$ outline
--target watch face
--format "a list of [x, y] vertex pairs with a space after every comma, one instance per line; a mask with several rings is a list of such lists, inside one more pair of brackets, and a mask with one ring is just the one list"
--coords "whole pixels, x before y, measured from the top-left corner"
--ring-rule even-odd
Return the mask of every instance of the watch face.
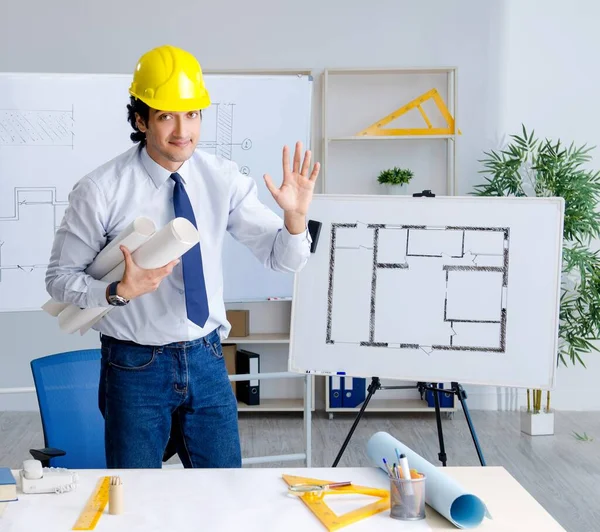
[[109, 301], [112, 305], [117, 306], [123, 306], [127, 304], [126, 300], [117, 295], [111, 295], [113, 296], [109, 296]]

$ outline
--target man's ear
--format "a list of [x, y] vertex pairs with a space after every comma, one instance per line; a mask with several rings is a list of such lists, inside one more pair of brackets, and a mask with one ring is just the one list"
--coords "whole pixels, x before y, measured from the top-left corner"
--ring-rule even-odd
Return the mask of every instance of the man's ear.
[[147, 126], [143, 120], [139, 113], [135, 113], [136, 123], [136, 125], [140, 132], [145, 133], [147, 129]]

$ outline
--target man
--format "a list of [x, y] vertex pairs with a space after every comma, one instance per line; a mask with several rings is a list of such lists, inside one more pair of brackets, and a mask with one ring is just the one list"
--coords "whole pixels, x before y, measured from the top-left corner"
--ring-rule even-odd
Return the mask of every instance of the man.
[[[239, 172], [235, 163], [196, 150], [200, 132], [202, 110], [211, 104], [200, 65], [190, 53], [172, 46], [162, 46], [145, 53], [138, 62], [130, 89], [129, 119], [134, 131], [131, 136], [137, 145], [85, 176], [73, 187], [62, 224], [56, 234], [46, 278], [47, 291], [54, 299], [86, 307], [118, 306], [93, 327], [101, 333], [102, 357], [98, 404], [105, 419], [106, 456], [108, 468], [160, 468], [167, 443], [177, 451], [185, 467], [241, 467], [241, 457], [237, 418], [237, 404], [227, 375], [220, 341], [230, 333], [223, 300], [222, 247], [226, 231], [247, 246], [265, 266], [281, 272], [298, 272], [308, 260], [310, 242], [305, 219], [319, 171], [317, 162], [309, 175], [311, 155], [308, 150], [301, 162], [302, 145], [297, 143], [291, 169], [287, 146], [283, 150], [283, 183], [278, 188], [268, 174], [264, 182], [284, 214], [283, 220], [258, 200], [255, 181]], [[155, 270], [143, 270], [135, 264], [128, 249], [121, 247], [126, 265], [123, 280], [109, 285], [84, 273], [99, 251], [137, 216], [149, 216], [160, 229], [176, 216], [186, 217], [199, 228], [200, 243], [179, 259]]]

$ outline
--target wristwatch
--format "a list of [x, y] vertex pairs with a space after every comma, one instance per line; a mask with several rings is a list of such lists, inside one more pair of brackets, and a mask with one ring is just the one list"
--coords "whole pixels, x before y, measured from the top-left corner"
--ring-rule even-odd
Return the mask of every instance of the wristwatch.
[[122, 297], [117, 294], [117, 286], [119, 283], [119, 281], [115, 281], [108, 286], [107, 295], [107, 300], [110, 305], [117, 306], [123, 306], [129, 303], [129, 300]]

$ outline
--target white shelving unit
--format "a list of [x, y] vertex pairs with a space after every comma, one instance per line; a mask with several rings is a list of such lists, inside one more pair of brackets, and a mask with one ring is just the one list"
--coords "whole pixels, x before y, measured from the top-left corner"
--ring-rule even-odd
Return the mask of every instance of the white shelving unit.
[[[371, 135], [363, 135], [361, 136], [330, 137], [328, 140], [330, 142], [347, 141], [358, 141], [381, 140], [399, 140], [399, 136], [391, 136], [379, 135], [375, 136]], [[429, 139], [453, 139], [456, 135], [427, 135], [426, 138]], [[401, 140], [423, 140], [425, 136], [421, 135], [403, 135]]]
[[[413, 67], [409, 68], [377, 68], [325, 69], [323, 74], [322, 93], [322, 193], [375, 194], [381, 193], [377, 179], [378, 172], [391, 166], [414, 167], [415, 175], [407, 190], [408, 195], [428, 188], [436, 194], [454, 195], [456, 190], [456, 145], [459, 130], [457, 91], [457, 69], [453, 67]], [[414, 135], [362, 135], [357, 134], [428, 91], [435, 87], [455, 122], [454, 131], [450, 134]], [[415, 391], [407, 390], [402, 392], [383, 390], [376, 392], [367, 408], [367, 412], [436, 412], [420, 396], [415, 386]], [[414, 108], [384, 127], [427, 127], [426, 121], [418, 108]], [[331, 419], [335, 413], [359, 412], [361, 405], [354, 408], [331, 408], [329, 379], [325, 378], [325, 409]], [[433, 103], [424, 110], [430, 122], [439, 111]], [[453, 406], [440, 409], [451, 416], [456, 409], [456, 402], [453, 396]], [[446, 124], [433, 124], [429, 127], [444, 127]], [[366, 386], [370, 385], [370, 379], [366, 379]], [[389, 381], [389, 385], [400, 384]]]
[[[337, 189], [333, 186], [332, 173], [337, 171], [332, 165], [335, 157], [332, 153], [332, 146], [351, 142], [349, 149], [353, 151], [352, 162], [356, 161], [356, 152], [360, 150], [359, 145], [366, 143], [372, 149], [373, 143], [390, 145], [390, 152], [402, 153], [404, 140], [420, 143], [445, 143], [446, 195], [454, 195], [456, 188], [456, 141], [458, 136], [457, 67], [412, 67], [406, 68], [372, 69], [325, 69], [323, 74], [322, 95], [323, 101], [322, 124], [322, 173], [320, 178], [324, 193], [356, 193], [360, 191]], [[450, 115], [454, 117], [456, 126], [453, 134], [413, 135], [357, 135], [356, 133], [385, 117], [431, 88], [436, 88], [447, 106]], [[418, 128], [427, 125], [418, 109], [413, 109], [405, 115], [404, 119], [413, 119], [408, 113], [414, 114], [413, 124], [418, 122]], [[424, 165], [421, 175], [415, 172], [414, 185], [417, 191], [428, 168]], [[437, 188], [438, 195], [441, 190], [427, 182], [419, 190]], [[372, 186], [359, 193], [377, 193]], [[339, 93], [335, 92], [345, 82], [344, 87]], [[377, 174], [372, 174], [370, 178], [374, 182]], [[425, 153], [431, 148], [422, 146]], [[431, 118], [437, 109], [427, 115]]]
[[[250, 328], [258, 330], [280, 329], [276, 332], [252, 332], [246, 337], [228, 337], [223, 344], [235, 344], [249, 350], [254, 350], [262, 356], [266, 349], [270, 349], [268, 354], [271, 362], [275, 359], [283, 361], [273, 368], [275, 372], [285, 372], [287, 368], [287, 354], [289, 350], [290, 335], [289, 334], [291, 307], [291, 300], [282, 300], [278, 301], [263, 301], [232, 303], [228, 303], [227, 307], [250, 311]], [[270, 397], [263, 397], [261, 393], [260, 405], [248, 405], [238, 400], [238, 412], [304, 412], [305, 408], [304, 397], [291, 398], [287, 397], [276, 398]], [[315, 377], [311, 376], [311, 410], [315, 412]], [[272, 372], [261, 363], [261, 373]]]

